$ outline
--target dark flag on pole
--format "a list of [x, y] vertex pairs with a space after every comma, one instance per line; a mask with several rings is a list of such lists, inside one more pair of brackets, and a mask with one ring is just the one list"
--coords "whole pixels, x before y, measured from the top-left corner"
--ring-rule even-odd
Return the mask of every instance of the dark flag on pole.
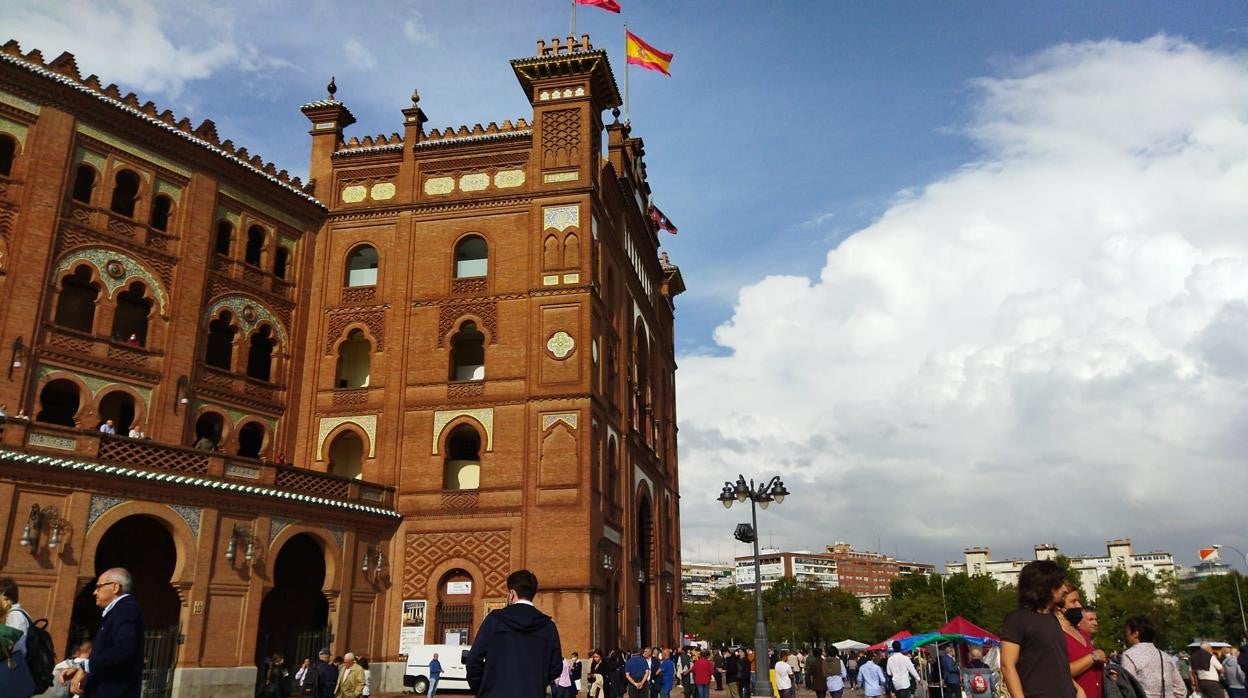
[[675, 224], [655, 206], [651, 205], [649, 208], [649, 215], [657, 227], [672, 234], [677, 234], [678, 230]]

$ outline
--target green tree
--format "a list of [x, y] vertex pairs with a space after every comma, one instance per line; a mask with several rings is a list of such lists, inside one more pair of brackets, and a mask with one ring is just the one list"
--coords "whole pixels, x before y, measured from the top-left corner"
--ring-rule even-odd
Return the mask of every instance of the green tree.
[[755, 604], [753, 593], [744, 591], [734, 585], [716, 591], [709, 601], [704, 603], [688, 603], [684, 605], [685, 621], [685, 631], [717, 644], [737, 643], [746, 642], [754, 636]]
[[793, 576], [786, 576], [777, 580], [764, 594], [764, 605], [769, 637], [774, 640], [782, 640], [797, 646], [824, 644], [842, 639], [860, 624], [863, 615], [860, 601], [850, 593], [841, 589], [823, 587], [812, 581], [799, 582]]
[[1179, 627], [1183, 633], [1179, 639], [1186, 640], [1196, 637], [1218, 639], [1238, 644], [1244, 640], [1243, 623], [1236, 588], [1237, 583], [1241, 594], [1248, 590], [1247, 580], [1235, 571], [1230, 574], [1207, 577], [1191, 587], [1181, 591], [1179, 597]]
[[1130, 574], [1123, 567], [1114, 567], [1097, 583], [1095, 605], [1098, 611], [1099, 629], [1095, 642], [1101, 649], [1110, 650], [1125, 647], [1123, 632], [1126, 618], [1136, 615], [1144, 615], [1152, 620], [1158, 630], [1157, 643], [1159, 647], [1173, 649], [1185, 644], [1186, 628], [1178, 622], [1179, 598], [1177, 585], [1172, 575], [1163, 575], [1156, 581], [1141, 573]]

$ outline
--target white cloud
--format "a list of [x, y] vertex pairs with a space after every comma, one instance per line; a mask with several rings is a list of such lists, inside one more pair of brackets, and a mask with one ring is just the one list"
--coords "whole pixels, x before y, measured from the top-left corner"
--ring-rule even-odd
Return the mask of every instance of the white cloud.
[[437, 37], [430, 29], [419, 12], [412, 10], [408, 18], [403, 22], [402, 29], [402, 33], [405, 39], [414, 44], [430, 47], [437, 45]]
[[1094, 552], [1106, 537], [1132, 535], [1140, 546], [1190, 546], [1211, 541], [1228, 513], [1242, 509], [1240, 476], [1248, 432], [1248, 61], [1162, 36], [1138, 43], [1110, 41], [1059, 46], [1019, 63], [1011, 74], [975, 82], [980, 98], [966, 132], [982, 147], [982, 158], [896, 201], [882, 217], [829, 252], [819, 279], [769, 277], [741, 289], [732, 319], [714, 333], [728, 356], [684, 356], [679, 371], [685, 548], [715, 549], [742, 514], [724, 512], [714, 500], [720, 482], [738, 474], [783, 475], [795, 494], [759, 522], [782, 545], [814, 547], [840, 539], [933, 558], [954, 555], [966, 545], [991, 544], [1003, 552], [1023, 553], [1034, 543], [1054, 541], [1075, 552]]
[[253, 68], [264, 64], [254, 50], [241, 50], [225, 33], [215, 32], [196, 41], [172, 39], [166, 27], [174, 18], [187, 15], [180, 4], [172, 13], [148, 0], [124, 0], [118, 3], [103, 3], [69, 0], [61, 3], [29, 3], [6, 8], [8, 24], [20, 29], [24, 49], [40, 48], [49, 60], [65, 49], [74, 53], [83, 72], [97, 72], [105, 82], [117, 82], [141, 91], [178, 96], [187, 82], [203, 79], [224, 68], [244, 64]]
[[343, 51], [348, 64], [356, 68], [367, 69], [375, 68], [377, 64], [377, 60], [370, 50], [358, 38], [352, 37], [346, 40], [343, 45]]

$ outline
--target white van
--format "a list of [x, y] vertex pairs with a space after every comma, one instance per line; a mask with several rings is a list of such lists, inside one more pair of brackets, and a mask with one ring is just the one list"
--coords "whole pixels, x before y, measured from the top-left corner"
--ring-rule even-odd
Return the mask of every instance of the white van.
[[463, 656], [470, 647], [466, 645], [421, 645], [414, 648], [407, 660], [403, 682], [405, 687], [409, 687], [417, 694], [427, 694], [429, 686], [429, 665], [434, 653], [438, 653], [442, 671], [438, 685], [438, 690], [469, 690]]

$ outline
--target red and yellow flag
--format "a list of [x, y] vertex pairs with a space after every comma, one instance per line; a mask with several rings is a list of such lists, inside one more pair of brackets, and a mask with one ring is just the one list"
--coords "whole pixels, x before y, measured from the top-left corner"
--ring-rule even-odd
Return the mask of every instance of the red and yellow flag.
[[626, 51], [627, 63], [638, 65], [646, 69], [657, 71], [670, 76], [670, 65], [674, 54], [661, 51], [653, 47], [629, 31], [626, 31]]
[[617, 0], [573, 0], [574, 4], [593, 6], [614, 13], [620, 13], [622, 8]]

